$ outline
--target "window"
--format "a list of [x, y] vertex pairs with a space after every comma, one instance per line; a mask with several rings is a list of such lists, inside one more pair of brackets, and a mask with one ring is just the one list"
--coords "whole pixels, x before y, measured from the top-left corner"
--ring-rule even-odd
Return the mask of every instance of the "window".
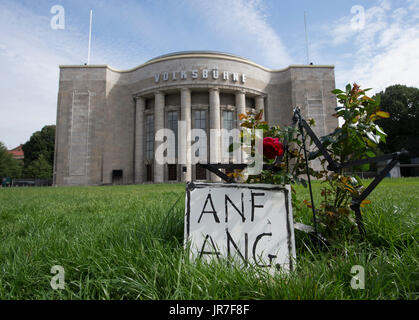
[[204, 168], [200, 166], [196, 166], [196, 180], [206, 180], [207, 170]]
[[199, 110], [195, 111], [195, 128], [204, 129], [205, 131], [206, 127], [206, 111], [204, 110]]
[[152, 115], [147, 115], [146, 118], [146, 160], [150, 160], [154, 159], [154, 116]]
[[[230, 131], [234, 128], [233, 112], [231, 111], [223, 111], [223, 129]], [[229, 156], [229, 158], [232, 158], [233, 153], [232, 152], [228, 152], [229, 147], [233, 142], [233, 138], [232, 136], [224, 135], [222, 139], [223, 139], [223, 144], [222, 148], [223, 148], [222, 156], [227, 159], [227, 152]]]
[[233, 112], [231, 111], [223, 111], [223, 128], [228, 130], [232, 130], [233, 128]]
[[146, 99], [145, 104], [145, 110], [150, 110], [152, 106], [152, 102], [154, 102], [150, 99]]
[[[199, 110], [195, 111], [195, 128], [198, 129], [202, 129], [206, 131], [206, 111], [204, 110]], [[206, 142], [200, 141], [198, 143], [199, 148], [196, 152], [194, 156], [199, 157], [199, 155], [200, 150], [203, 154], [207, 154]], [[199, 140], [198, 136], [197, 138], [196, 136], [195, 141], [195, 142]]]
[[[204, 110], [196, 110], [195, 113], [195, 120], [194, 127], [197, 129], [202, 129], [206, 131], [206, 111]], [[206, 169], [199, 166], [195, 166], [196, 172], [195, 171], [196, 180], [206, 180], [207, 176], [207, 174]], [[208, 154], [207, 153], [206, 140], [205, 142], [201, 141], [198, 142], [199, 149], [195, 151], [195, 156], [198, 157], [200, 156], [200, 152], [204, 155]], [[196, 136], [195, 141], [197, 141], [200, 139]]]
[[152, 165], [146, 165], [146, 180], [147, 182], [151, 182], [153, 180], [152, 175]]
[[168, 128], [173, 131], [173, 132], [175, 136], [175, 145], [170, 147], [175, 147], [175, 155], [177, 158], [178, 154], [178, 112], [176, 111], [171, 111], [173, 112], [168, 112]]
[[175, 164], [168, 164], [168, 180], [171, 181], [177, 181], [177, 165]]

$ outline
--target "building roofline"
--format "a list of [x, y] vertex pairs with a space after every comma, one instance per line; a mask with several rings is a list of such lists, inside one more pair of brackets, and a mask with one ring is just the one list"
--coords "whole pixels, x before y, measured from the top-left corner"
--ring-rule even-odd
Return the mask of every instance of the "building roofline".
[[163, 58], [180, 56], [189, 55], [219, 55], [237, 58], [242, 60], [246, 60], [250, 62], [251, 62], [249, 59], [233, 54], [218, 51], [204, 50], [192, 50], [190, 51], [182, 51], [170, 53], [158, 56], [147, 61], [146, 63]]
[[183, 52], [178, 52], [166, 54], [152, 59], [136, 67], [126, 70], [120, 70], [112, 67], [108, 65], [59, 65], [60, 69], [69, 68], [106, 68], [114, 72], [123, 73], [127, 73], [135, 71], [149, 65], [160, 62], [165, 61], [177, 59], [203, 58], [207, 58], [228, 60], [245, 63], [261, 69], [268, 72], [282, 72], [287, 70], [291, 68], [334, 68], [334, 65], [291, 65], [282, 69], [270, 69], [255, 63], [247, 59], [231, 54], [219, 52], [211, 51], [181, 51]]

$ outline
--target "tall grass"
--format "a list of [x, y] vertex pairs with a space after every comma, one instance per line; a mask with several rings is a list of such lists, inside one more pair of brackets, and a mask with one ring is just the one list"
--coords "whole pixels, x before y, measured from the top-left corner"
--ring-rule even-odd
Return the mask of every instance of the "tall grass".
[[[287, 276], [270, 276], [251, 269], [243, 270], [226, 262], [207, 264], [189, 262], [183, 247], [184, 184], [100, 187], [30, 188], [0, 189], [0, 299], [415, 299], [419, 297], [418, 229], [419, 206], [419, 179], [384, 180], [371, 196], [372, 205], [363, 210], [368, 239], [362, 240], [358, 237], [344, 237], [328, 250], [317, 250], [306, 235], [296, 231], [297, 269]], [[365, 290], [351, 289], [351, 268], [355, 265], [365, 266]], [[55, 264], [65, 268], [65, 290], [53, 290], [50, 285], [52, 275], [50, 271]], [[304, 211], [294, 213], [296, 221], [311, 224], [311, 212]], [[298, 193], [301, 200], [308, 199], [307, 191], [301, 188]], [[316, 182], [315, 191], [320, 188]]]

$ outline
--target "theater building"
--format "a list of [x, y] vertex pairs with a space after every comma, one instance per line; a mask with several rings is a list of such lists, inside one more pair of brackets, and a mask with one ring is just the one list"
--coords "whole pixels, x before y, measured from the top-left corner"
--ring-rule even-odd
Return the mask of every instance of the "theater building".
[[208, 180], [215, 179], [209, 173], [190, 163], [191, 143], [185, 143], [185, 148], [179, 151], [185, 153], [186, 164], [158, 164], [153, 154], [161, 142], [155, 141], [155, 133], [162, 128], [170, 128], [176, 132], [178, 121], [185, 122], [187, 132], [195, 128], [208, 131], [207, 151], [208, 159], [220, 159], [221, 137], [210, 141], [209, 129], [230, 129], [238, 127], [238, 114], [251, 110], [264, 110], [265, 120], [271, 125], [287, 125], [291, 123], [293, 107], [300, 106], [304, 116], [316, 119], [315, 132], [321, 136], [333, 130], [337, 125], [337, 119], [333, 117], [337, 102], [331, 91], [335, 88], [334, 66], [324, 65], [293, 65], [281, 70], [271, 70], [247, 59], [230, 54], [207, 51], [188, 51], [160, 56], [130, 70], [116, 70], [106, 65], [60, 66], [54, 170], [54, 185], [90, 185], [156, 183], [183, 181]]

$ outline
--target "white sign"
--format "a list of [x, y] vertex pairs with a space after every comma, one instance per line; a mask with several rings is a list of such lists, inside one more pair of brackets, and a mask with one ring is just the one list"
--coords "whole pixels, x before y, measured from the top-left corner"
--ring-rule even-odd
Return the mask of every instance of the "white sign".
[[236, 260], [261, 267], [288, 270], [293, 269], [293, 259], [296, 255], [295, 246], [290, 188], [276, 185], [252, 184], [189, 183], [187, 186], [185, 212], [185, 245], [190, 245], [190, 258], [208, 261], [215, 258], [231, 257]]

